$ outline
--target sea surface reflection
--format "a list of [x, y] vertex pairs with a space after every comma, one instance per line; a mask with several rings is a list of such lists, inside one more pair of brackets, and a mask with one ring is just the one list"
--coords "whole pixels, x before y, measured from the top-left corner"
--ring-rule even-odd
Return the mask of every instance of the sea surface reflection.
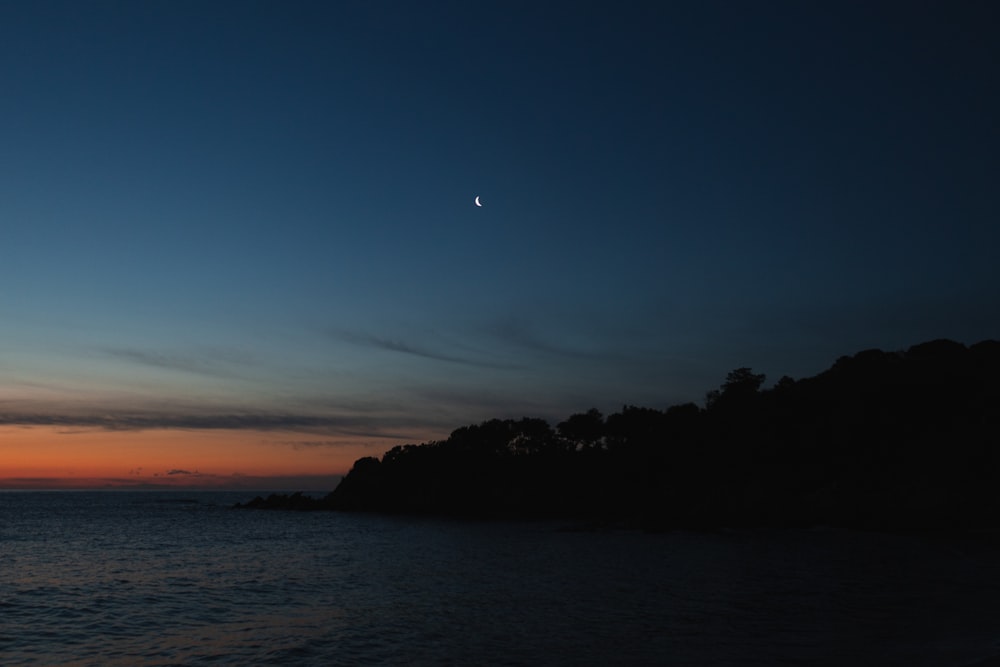
[[577, 530], [559, 523], [473, 522], [328, 513], [295, 513], [231, 510], [247, 494], [131, 492], [0, 492], [0, 664], [129, 665], [579, 664], [758, 665], [959, 665], [1000, 653], [1000, 549], [983, 543], [823, 530], [712, 534]]

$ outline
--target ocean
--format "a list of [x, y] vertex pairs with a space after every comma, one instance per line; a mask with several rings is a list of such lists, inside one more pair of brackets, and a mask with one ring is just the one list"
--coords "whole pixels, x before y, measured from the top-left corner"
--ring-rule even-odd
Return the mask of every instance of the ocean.
[[960, 666], [1000, 655], [1000, 547], [979, 541], [885, 535], [834, 530], [648, 533], [634, 530], [598, 530], [556, 522], [483, 522], [323, 512], [300, 513], [230, 509], [253, 496], [244, 492], [17, 492], [0, 492], [0, 665], [691, 665], [859, 665]]

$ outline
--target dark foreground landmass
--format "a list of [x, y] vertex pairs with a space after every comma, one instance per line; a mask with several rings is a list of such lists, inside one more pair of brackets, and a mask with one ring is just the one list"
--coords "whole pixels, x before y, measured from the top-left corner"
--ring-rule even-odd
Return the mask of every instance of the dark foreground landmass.
[[730, 373], [721, 388], [707, 394], [705, 409], [691, 403], [660, 410], [630, 406], [606, 417], [596, 410], [575, 414], [553, 428], [542, 419], [497, 419], [457, 429], [444, 441], [394, 447], [382, 457], [360, 458], [334, 491], [319, 500], [298, 494], [257, 498], [241, 507], [427, 514], [485, 518], [565, 518], [662, 528], [835, 526], [882, 530], [1000, 530], [1000, 341], [985, 341], [971, 346], [940, 339], [898, 352], [870, 350], [837, 360], [830, 369], [807, 379], [781, 378], [771, 389], [761, 390], [765, 377], [743, 367]]

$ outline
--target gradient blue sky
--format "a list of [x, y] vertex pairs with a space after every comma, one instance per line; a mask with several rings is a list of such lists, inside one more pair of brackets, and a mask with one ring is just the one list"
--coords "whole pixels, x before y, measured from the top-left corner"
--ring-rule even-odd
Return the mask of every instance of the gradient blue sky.
[[1000, 5], [993, 2], [119, 2], [0, 2], [0, 426], [124, 431], [229, 429], [256, 440], [274, 430], [300, 432], [320, 446], [351, 442], [378, 453], [394, 443], [443, 436], [457, 426], [492, 417], [542, 416], [555, 421], [593, 406], [609, 413], [628, 403], [659, 407], [701, 398], [733, 368], [748, 365], [770, 377], [812, 375], [842, 355], [871, 347], [895, 349], [940, 336], [973, 343], [1000, 333], [998, 184], [1000, 180]]

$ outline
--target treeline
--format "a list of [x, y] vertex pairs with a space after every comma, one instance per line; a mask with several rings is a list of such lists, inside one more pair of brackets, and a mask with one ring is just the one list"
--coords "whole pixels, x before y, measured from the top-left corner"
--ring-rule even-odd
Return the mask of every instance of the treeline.
[[[720, 388], [707, 393], [704, 409], [692, 403], [661, 410], [630, 406], [606, 417], [594, 409], [571, 416], [553, 427], [541, 419], [496, 419], [457, 429], [446, 440], [395, 447], [383, 456], [360, 458], [334, 491], [320, 501], [296, 497], [297, 507], [484, 517], [561, 517], [659, 527], [771, 526], [832, 525], [879, 529], [971, 529], [1000, 527], [1000, 342], [988, 341], [969, 346], [941, 339], [897, 352], [870, 350], [839, 359], [829, 370], [801, 381], [786, 377], [764, 390], [765, 376], [745, 367], [732, 371]], [[282, 506], [282, 497], [256, 500], [257, 506]]]

